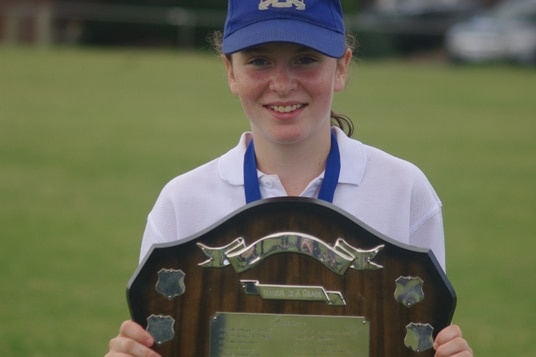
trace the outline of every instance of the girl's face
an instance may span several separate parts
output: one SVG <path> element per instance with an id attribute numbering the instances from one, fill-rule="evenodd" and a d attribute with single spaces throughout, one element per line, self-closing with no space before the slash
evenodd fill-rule
<path id="1" fill-rule="evenodd" d="M 342 59 L 331 58 L 309 48 L 289 43 L 269 43 L 241 51 L 232 55 L 231 61 L 224 59 L 228 75 L 228 81 L 232 93 L 239 97 L 243 108 L 250 121 L 255 140 L 266 140 L 280 144 L 294 144 L 305 140 L 325 137 L 329 133 L 331 108 L 334 92 L 344 90 L 348 67 L 352 56 L 350 49 Z"/>

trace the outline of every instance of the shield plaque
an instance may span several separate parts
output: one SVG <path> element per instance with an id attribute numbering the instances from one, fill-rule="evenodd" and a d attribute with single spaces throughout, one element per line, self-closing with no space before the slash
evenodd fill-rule
<path id="1" fill-rule="evenodd" d="M 127 297 L 132 318 L 155 336 L 154 349 L 165 357 L 266 357 L 276 355 L 280 357 L 345 357 L 349 356 L 378 357 L 433 356 L 432 342 L 437 333 L 450 323 L 455 309 L 457 295 L 431 251 L 407 246 L 383 236 L 336 206 L 316 199 L 284 197 L 257 201 L 244 207 L 183 243 L 155 244 L 134 273 L 128 284 Z"/>

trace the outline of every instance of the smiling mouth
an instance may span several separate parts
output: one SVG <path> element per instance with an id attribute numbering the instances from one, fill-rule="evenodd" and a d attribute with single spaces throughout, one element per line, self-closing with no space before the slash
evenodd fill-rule
<path id="1" fill-rule="evenodd" d="M 294 104 L 296 105 L 277 106 L 269 106 L 270 109 L 276 112 L 283 113 L 289 113 L 297 110 L 303 107 L 305 105 L 301 104 Z"/>

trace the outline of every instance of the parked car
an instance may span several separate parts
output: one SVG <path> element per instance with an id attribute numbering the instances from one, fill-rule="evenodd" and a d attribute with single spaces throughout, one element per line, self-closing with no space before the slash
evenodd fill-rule
<path id="1" fill-rule="evenodd" d="M 536 64 L 536 0 L 511 0 L 500 3 L 483 14 L 477 15 L 468 20 L 454 25 L 446 33 L 446 48 L 451 60 L 459 62 L 485 62 L 512 61 L 520 63 L 529 63 Z"/>
<path id="2" fill-rule="evenodd" d="M 367 34 L 381 35 L 391 43 L 397 53 L 405 53 L 440 48 L 444 47 L 444 37 L 448 28 L 454 24 L 472 16 L 478 9 L 477 1 L 473 0 L 399 0 L 393 2 L 392 6 L 382 8 L 377 1 L 373 6 L 361 10 L 355 17 L 345 16 L 351 27 L 358 35 L 358 39 Z"/>

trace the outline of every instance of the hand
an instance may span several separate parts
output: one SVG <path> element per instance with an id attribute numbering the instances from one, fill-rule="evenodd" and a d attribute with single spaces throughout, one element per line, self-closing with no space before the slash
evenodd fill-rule
<path id="1" fill-rule="evenodd" d="M 434 342 L 433 347 L 436 350 L 435 357 L 473 357 L 473 352 L 467 342 L 462 336 L 462 332 L 459 326 L 455 325 L 450 325 L 439 332 Z"/>
<path id="2" fill-rule="evenodd" d="M 104 357 L 160 357 L 160 355 L 149 348 L 155 343 L 153 337 L 142 327 L 138 324 L 132 321 L 124 321 L 121 326 L 118 335 L 110 340 L 109 345 L 109 351 Z"/>

